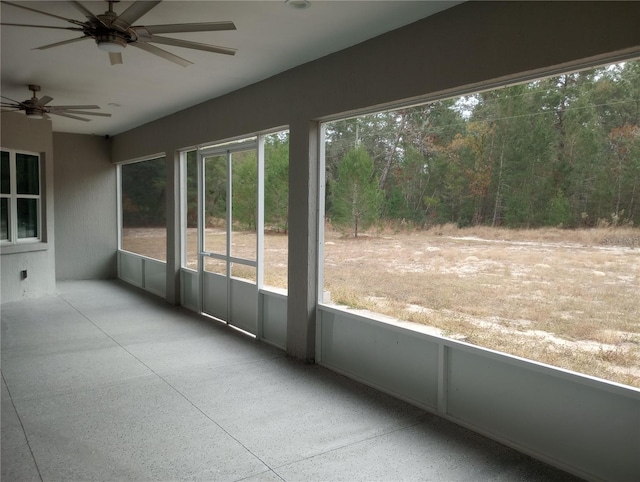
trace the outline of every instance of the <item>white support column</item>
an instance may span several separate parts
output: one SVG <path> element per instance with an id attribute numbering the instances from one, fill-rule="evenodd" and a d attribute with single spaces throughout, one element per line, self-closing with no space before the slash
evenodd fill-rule
<path id="1" fill-rule="evenodd" d="M 315 358 L 316 310 L 318 286 L 317 252 L 318 222 L 318 150 L 319 136 L 318 123 L 302 120 L 290 124 L 289 204 L 288 277 L 287 353 L 294 358 L 312 363 Z"/>
<path id="2" fill-rule="evenodd" d="M 257 208 L 256 239 L 256 292 L 258 299 L 256 316 L 257 322 L 256 333 L 257 339 L 264 339 L 263 318 L 264 303 L 263 296 L 259 291 L 263 288 L 264 280 L 264 196 L 265 164 L 264 146 L 265 142 L 264 135 L 259 135 L 257 147 L 257 197 L 256 204 Z"/>
<path id="3" fill-rule="evenodd" d="M 180 220 L 180 192 L 181 188 L 180 183 L 180 152 L 172 150 L 166 150 L 166 232 L 167 236 L 166 241 L 166 299 L 168 303 L 177 305 L 181 303 L 180 288 L 181 239 Z"/>
<path id="4" fill-rule="evenodd" d="M 256 283 L 257 289 L 262 289 L 264 280 L 264 183 L 265 169 L 264 146 L 264 135 L 258 135 L 257 154 L 257 187 L 256 192 L 257 196 L 256 201 L 257 212 L 256 235 L 256 260 L 257 264 L 256 271 Z"/>

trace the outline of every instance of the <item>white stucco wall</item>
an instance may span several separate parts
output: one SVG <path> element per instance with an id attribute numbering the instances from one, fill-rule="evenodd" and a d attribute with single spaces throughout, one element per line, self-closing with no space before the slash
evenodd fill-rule
<path id="1" fill-rule="evenodd" d="M 35 120 L 18 113 L 3 113 L 0 128 L 0 145 L 4 148 L 40 153 L 43 175 L 41 199 L 43 210 L 43 243 L 15 246 L 2 246 L 0 260 L 1 284 L 0 299 L 1 303 L 49 295 L 55 293 L 54 190 L 54 162 L 51 125 L 50 120 Z M 27 279 L 21 279 L 21 270 L 27 270 Z"/>

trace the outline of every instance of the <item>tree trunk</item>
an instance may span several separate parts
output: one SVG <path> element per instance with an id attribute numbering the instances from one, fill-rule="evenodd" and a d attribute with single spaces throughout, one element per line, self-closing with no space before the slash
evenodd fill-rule
<path id="1" fill-rule="evenodd" d="M 500 205 L 502 192 L 502 182 L 503 174 L 504 158 L 504 154 L 506 141 L 506 137 L 507 136 L 503 135 L 503 140 L 501 148 L 499 164 L 498 179 L 496 190 L 495 200 L 494 207 L 492 223 L 492 227 L 496 227 L 497 220 L 498 216 L 498 210 Z"/>
<path id="2" fill-rule="evenodd" d="M 402 136 L 405 127 L 406 121 L 406 110 L 402 110 L 400 113 L 401 119 L 399 128 L 396 130 L 396 134 L 394 139 L 393 146 L 388 153 L 387 156 L 384 167 L 379 180 L 379 187 L 381 190 L 384 189 L 393 160 L 395 152 Z"/>

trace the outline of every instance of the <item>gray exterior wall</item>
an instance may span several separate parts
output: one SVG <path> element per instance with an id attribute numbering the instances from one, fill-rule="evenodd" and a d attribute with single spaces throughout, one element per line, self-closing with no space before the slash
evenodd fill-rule
<path id="1" fill-rule="evenodd" d="M 43 223 L 42 242 L 2 247 L 0 260 L 1 280 L 0 300 L 2 303 L 50 295 L 55 292 L 54 191 L 54 159 L 52 142 L 51 121 L 30 119 L 22 114 L 3 113 L 0 129 L 0 143 L 2 148 L 22 150 L 41 154 L 41 172 L 42 176 L 41 187 L 41 205 L 43 213 Z M 20 272 L 27 269 L 27 279 L 21 279 Z"/>
<path id="2" fill-rule="evenodd" d="M 108 142 L 103 137 L 62 133 L 53 133 L 53 147 L 56 158 L 54 173 L 55 182 L 56 278 L 60 280 L 77 279 L 94 279 L 115 278 L 117 274 L 116 252 L 117 248 L 117 200 L 116 168 L 110 161 Z"/>

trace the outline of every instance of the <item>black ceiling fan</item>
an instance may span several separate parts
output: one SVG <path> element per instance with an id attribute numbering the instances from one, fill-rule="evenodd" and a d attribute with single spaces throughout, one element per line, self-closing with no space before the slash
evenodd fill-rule
<path id="1" fill-rule="evenodd" d="M 69 2 L 87 18 L 85 22 L 38 10 L 21 4 L 5 1 L 1 3 L 62 20 L 72 24 L 72 27 L 66 27 L 8 23 L 0 23 L 0 25 L 9 26 L 58 29 L 82 32 L 81 37 L 37 47 L 39 51 L 89 39 L 93 39 L 101 50 L 108 52 L 111 64 L 123 64 L 122 51 L 129 45 L 135 47 L 183 66 L 189 66 L 192 62 L 151 44 L 155 43 L 235 56 L 236 49 L 205 44 L 160 36 L 155 34 L 235 30 L 235 25 L 232 21 L 144 26 L 131 25 L 162 1 L 135 1 L 119 15 L 114 12 L 112 5 L 120 0 L 106 0 L 109 6 L 105 13 L 96 15 L 78 1 Z"/>
<path id="2" fill-rule="evenodd" d="M 91 120 L 79 116 L 76 114 L 107 117 L 111 117 L 111 113 L 85 112 L 86 109 L 101 109 L 96 105 L 76 105 L 54 106 L 46 105 L 54 99 L 48 95 L 38 99 L 36 93 L 41 90 L 40 85 L 28 85 L 29 90 L 31 90 L 33 94 L 32 98 L 20 102 L 1 95 L 1 97 L 11 102 L 0 102 L 2 108 L 2 112 L 8 112 L 25 111 L 27 117 L 36 118 L 48 118 L 48 114 L 51 114 L 87 122 Z"/>

